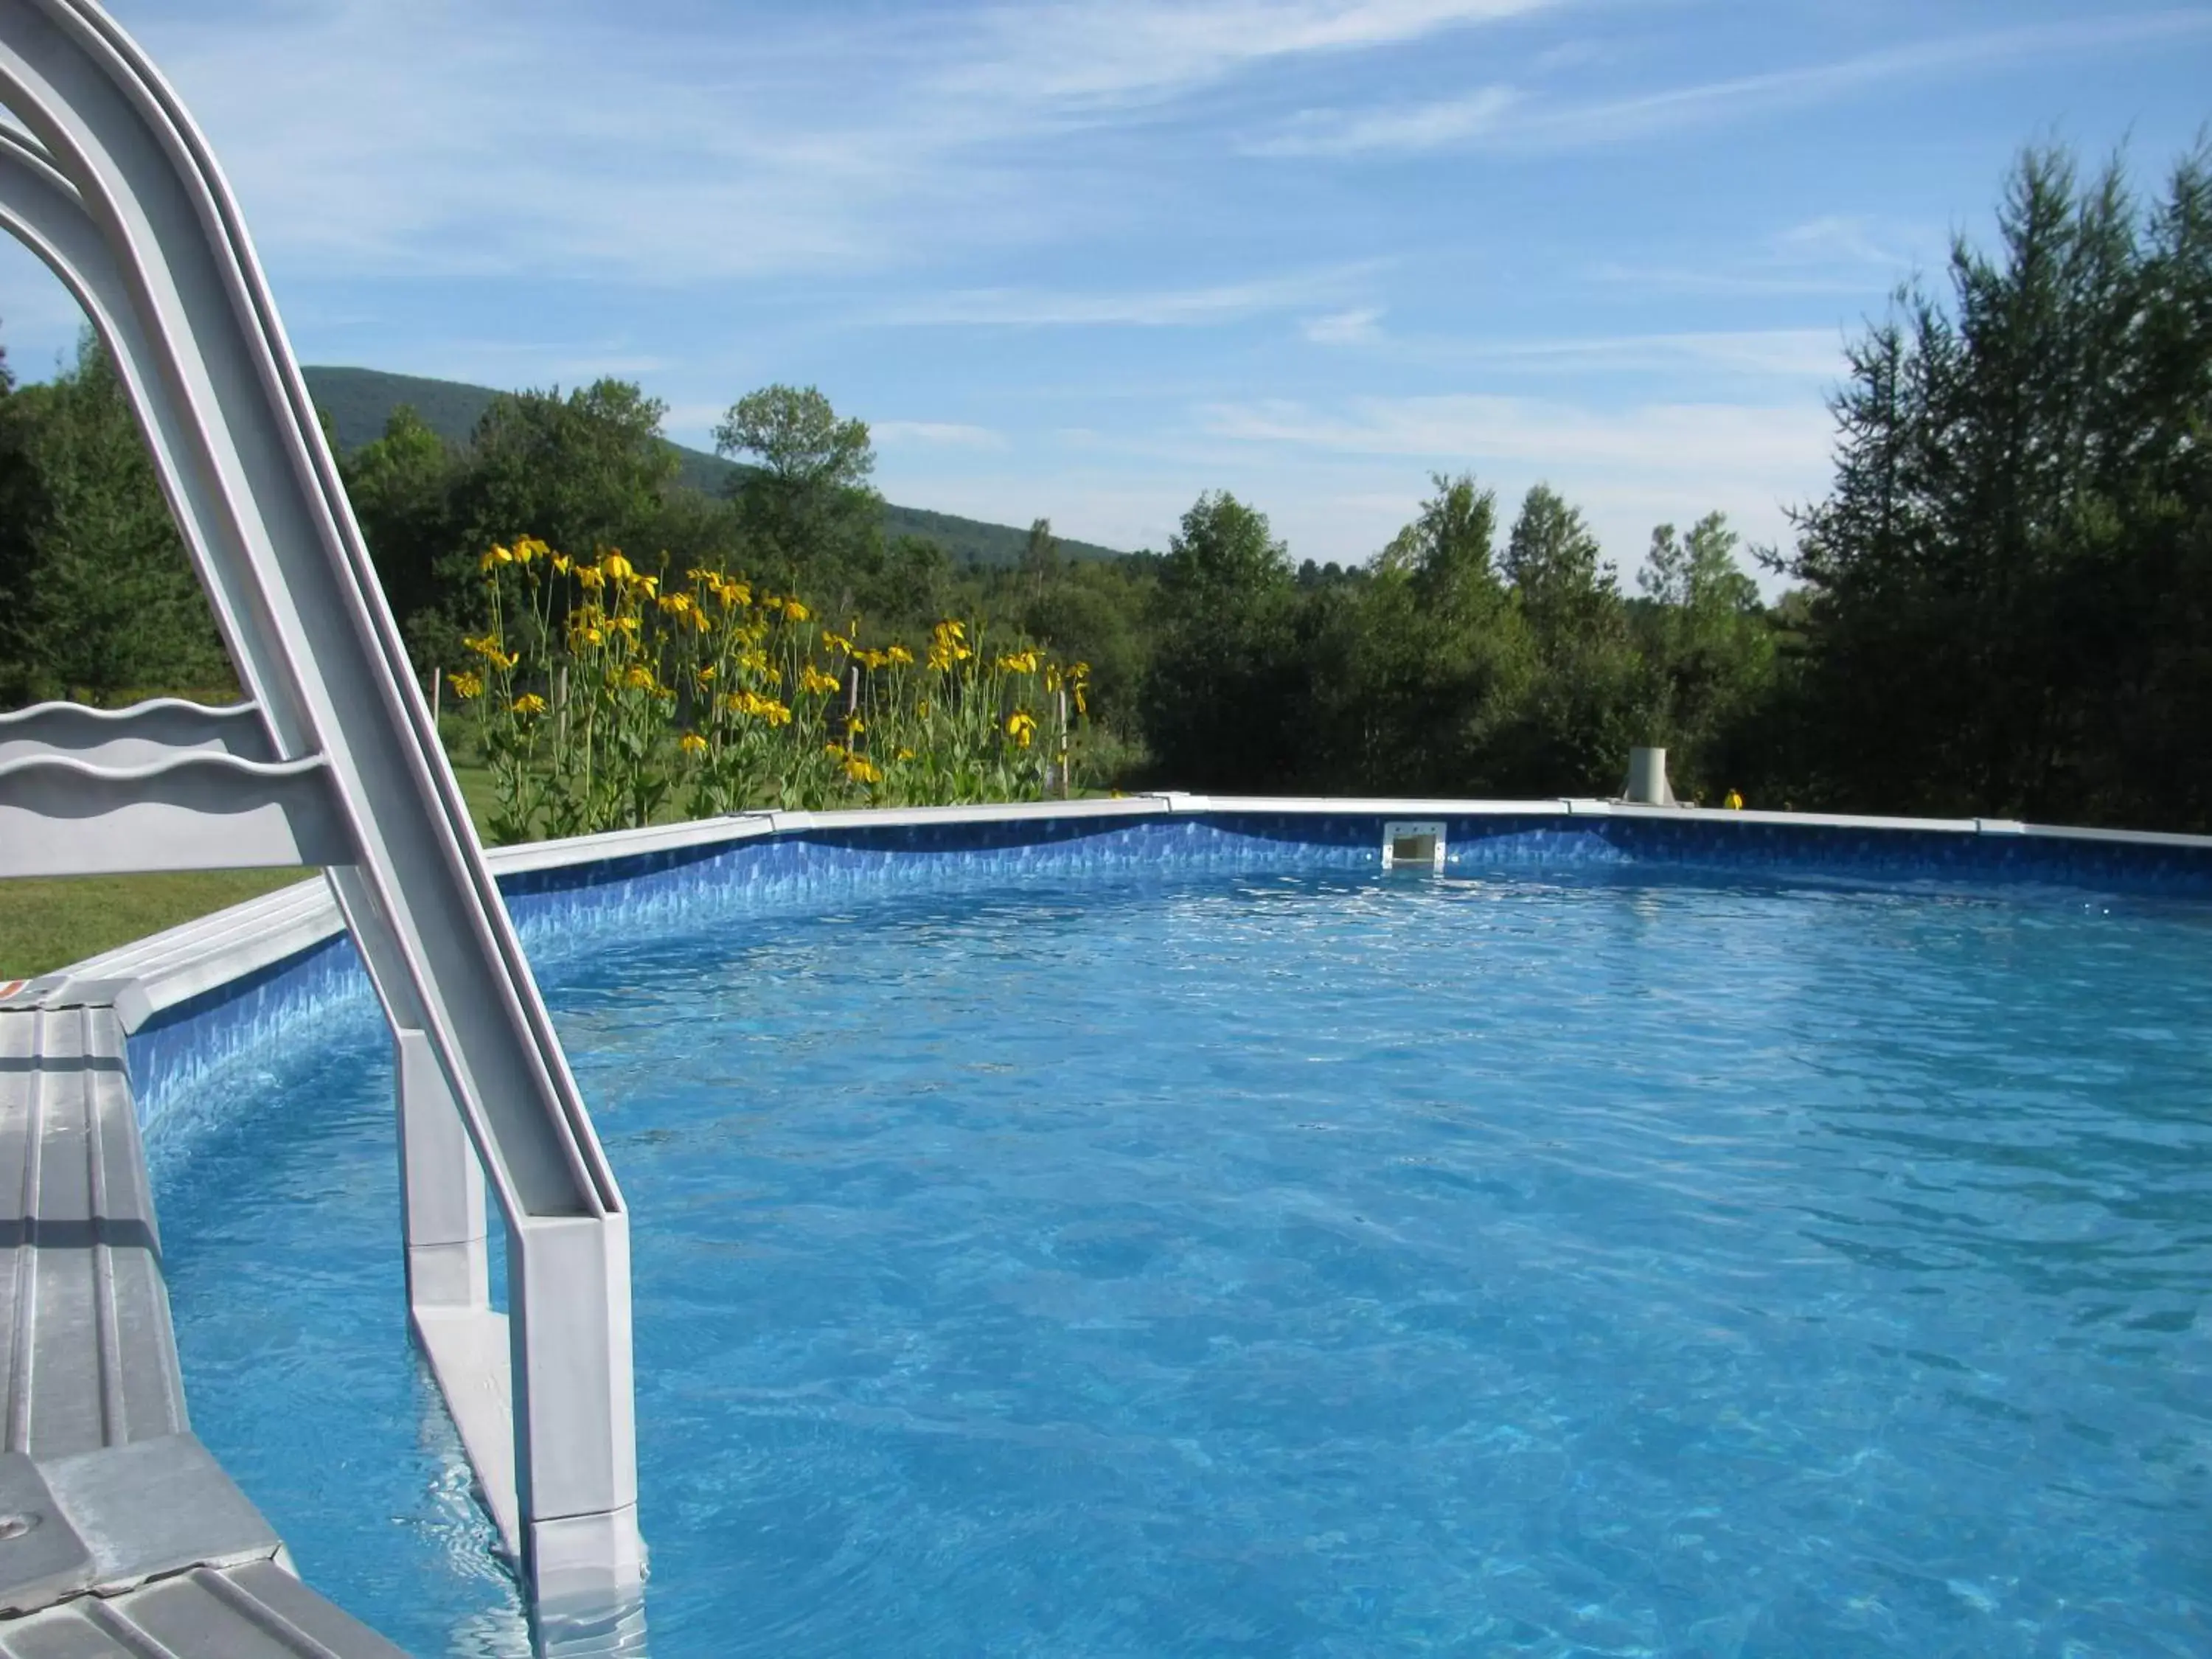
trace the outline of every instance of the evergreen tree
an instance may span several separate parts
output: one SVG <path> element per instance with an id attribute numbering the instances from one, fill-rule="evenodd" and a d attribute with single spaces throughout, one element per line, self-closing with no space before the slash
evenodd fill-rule
<path id="1" fill-rule="evenodd" d="M 1159 573 L 1157 649 L 1145 694 L 1146 736 L 1164 776 L 1182 787 L 1254 790 L 1277 787 L 1296 769 L 1297 702 L 1304 681 L 1291 647 L 1291 573 L 1284 544 L 1275 538 L 1265 517 L 1224 491 L 1203 494 L 1184 515 Z"/>
<path id="2" fill-rule="evenodd" d="M 1836 398 L 1838 472 L 1828 498 L 1798 514 L 1799 550 L 1784 567 L 1808 585 L 1803 705 L 1810 722 L 1804 788 L 1834 805 L 2201 826 L 2212 809 L 2212 775 L 2178 711 L 2205 708 L 2203 431 L 2212 417 L 2207 155 L 2202 147 L 2175 168 L 2166 201 L 2147 216 L 2130 198 L 2117 161 L 2085 185 L 2063 152 L 2030 151 L 2015 167 L 2001 209 L 1996 255 L 1954 242 L 1947 305 L 1913 287 L 1850 349 L 1847 381 Z"/>
<path id="3" fill-rule="evenodd" d="M 221 693 L 232 684 L 232 672 L 208 604 L 159 485 L 135 416 L 106 349 L 88 330 L 81 337 L 74 365 L 49 383 L 11 390 L 0 401 L 0 695 L 15 702 L 64 696 L 108 702 L 126 693 L 184 690 Z"/>

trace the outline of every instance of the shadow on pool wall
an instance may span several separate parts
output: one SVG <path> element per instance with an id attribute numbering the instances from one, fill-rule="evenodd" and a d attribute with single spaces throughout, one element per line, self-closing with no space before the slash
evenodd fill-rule
<path id="1" fill-rule="evenodd" d="M 1154 804 L 1134 800 L 1099 808 L 787 815 L 685 826 L 681 845 L 637 846 L 668 836 L 630 832 L 494 854 L 501 885 L 525 945 L 539 962 L 558 959 L 619 933 L 696 930 L 720 916 L 797 911 L 854 896 L 896 891 L 981 890 L 1037 882 L 1245 871 L 1380 870 L 1382 824 L 1416 811 L 1445 823 L 1448 878 L 1653 873 L 1766 878 L 1984 892 L 2034 890 L 2192 899 L 2212 898 L 2212 838 L 2025 827 L 2009 823 L 1821 818 L 1567 804 L 1557 808 L 1471 810 L 1473 803 Z M 307 1022 L 378 1019 L 368 981 L 332 909 L 329 934 L 271 961 L 241 960 L 240 972 L 143 1018 L 128 1039 L 128 1063 L 143 1127 L 214 1067 Z"/>

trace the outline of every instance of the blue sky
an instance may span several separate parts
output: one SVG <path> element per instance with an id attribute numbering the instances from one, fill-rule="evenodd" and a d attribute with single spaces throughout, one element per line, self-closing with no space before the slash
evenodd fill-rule
<path id="1" fill-rule="evenodd" d="M 1753 539 L 1786 536 L 1783 507 L 1822 490 L 1841 343 L 1904 276 L 1939 272 L 1954 229 L 1984 239 L 2002 173 L 2023 143 L 2057 138 L 2095 163 L 2120 143 L 2152 189 L 2212 112 L 2212 10 L 2056 3 L 1779 0 L 1074 0 L 1041 5 L 460 0 L 112 0 L 200 119 L 240 194 L 301 358 L 521 386 L 623 375 L 667 402 L 669 434 L 698 445 L 738 395 L 773 380 L 815 384 L 875 428 L 881 485 L 894 500 L 1129 546 L 1160 546 L 1200 489 L 1225 487 L 1267 512 L 1297 558 L 1364 560 L 1411 515 L 1432 471 L 1470 468 L 1510 506 L 1539 478 L 1581 503 L 1625 572 L 1637 566 L 1652 524 L 1721 508 Z M 67 295 L 12 244 L 0 250 L 0 334 L 20 374 L 48 373 L 77 325 Z"/>

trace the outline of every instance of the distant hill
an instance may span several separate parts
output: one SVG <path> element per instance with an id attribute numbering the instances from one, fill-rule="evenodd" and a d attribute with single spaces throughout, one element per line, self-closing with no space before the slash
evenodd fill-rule
<path id="1" fill-rule="evenodd" d="M 380 437 L 391 413 L 403 404 L 411 406 L 425 423 L 453 444 L 465 443 L 497 392 L 470 384 L 348 367 L 307 366 L 302 369 L 312 397 L 334 428 L 341 452 L 349 452 Z M 1028 530 L 888 503 L 884 513 L 886 538 L 920 535 L 938 542 L 956 562 L 969 561 L 996 565 L 1017 563 L 1026 543 Z M 720 457 L 681 445 L 670 445 L 680 459 L 679 484 L 719 495 L 732 476 L 746 470 Z M 1123 556 L 1118 550 L 1062 538 L 1062 554 L 1071 558 L 1108 559 Z"/>

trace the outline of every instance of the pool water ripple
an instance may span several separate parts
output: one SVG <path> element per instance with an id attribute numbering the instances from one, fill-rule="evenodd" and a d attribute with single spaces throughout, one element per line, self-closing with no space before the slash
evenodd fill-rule
<path id="1" fill-rule="evenodd" d="M 703 915 L 696 932 L 568 955 L 547 993 L 635 1214 L 640 1437 L 653 1654 L 2185 1654 L 2212 1650 L 2212 1353 L 2197 1308 L 2212 1267 L 2212 931 L 2201 908 L 2039 894 L 2014 899 L 1694 880 L 1480 881 L 1404 875 L 1170 878 L 851 902 L 827 917 Z M 483 1652 L 514 1619 L 432 1394 L 403 1346 L 387 1065 L 370 1033 L 219 1078 L 239 1097 L 223 1127 L 155 1164 L 195 1425 L 271 1516 L 317 1584 L 421 1652 Z"/>

